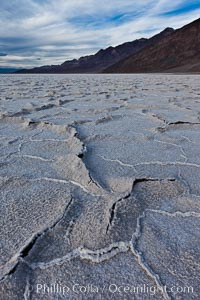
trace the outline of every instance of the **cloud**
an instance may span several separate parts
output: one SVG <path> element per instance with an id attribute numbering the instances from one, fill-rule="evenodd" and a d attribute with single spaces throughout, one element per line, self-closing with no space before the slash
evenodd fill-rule
<path id="1" fill-rule="evenodd" d="M 198 1 L 194 1 L 194 0 L 190 2 L 186 1 L 181 1 L 180 5 L 179 5 L 175 8 L 174 9 L 170 9 L 166 11 L 162 14 L 161 15 L 169 16 L 172 15 L 176 15 L 174 16 L 181 15 L 186 13 L 192 12 L 198 9 L 200 9 L 200 4 L 199 0 Z"/>
<path id="2" fill-rule="evenodd" d="M 139 1 L 133 0 L 98 1 L 94 0 L 78 0 L 74 1 L 58 0 L 0 0 L 0 65 L 5 65 L 25 67 L 37 66 L 43 64 L 57 64 L 69 59 L 77 58 L 84 55 L 95 53 L 98 49 L 113 45 L 113 46 L 142 37 L 149 37 L 169 26 L 177 28 L 199 17 L 200 9 L 200 3 L 196 0 L 187 1 L 183 0 L 170 1 L 166 0 L 143 0 Z"/>

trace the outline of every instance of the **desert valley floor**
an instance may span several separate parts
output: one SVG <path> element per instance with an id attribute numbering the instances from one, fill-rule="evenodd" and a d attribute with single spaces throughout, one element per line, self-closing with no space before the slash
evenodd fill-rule
<path id="1" fill-rule="evenodd" d="M 1 235 L 0 252 L 1 256 L 0 271 L 0 299 L 6 300 L 75 299 L 200 299 L 200 77 L 196 75 L 144 75 L 0 75 L 0 185 Z"/>

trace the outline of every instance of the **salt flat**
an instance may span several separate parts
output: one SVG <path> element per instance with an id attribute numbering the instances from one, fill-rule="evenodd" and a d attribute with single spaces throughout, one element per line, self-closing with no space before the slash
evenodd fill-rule
<path id="1" fill-rule="evenodd" d="M 1 255 L 0 272 L 1 277 L 0 298 L 5 299 L 182 299 L 199 299 L 200 295 L 200 133 L 200 93 L 199 76 L 189 75 L 155 75 L 0 75 L 0 128 L 1 242 L 0 251 Z M 152 287 L 151 291 L 132 291 L 137 286 Z M 55 284 L 59 285 L 59 291 L 49 287 Z M 49 289 L 43 290 L 45 284 Z M 65 285 L 66 293 L 62 292 Z"/>

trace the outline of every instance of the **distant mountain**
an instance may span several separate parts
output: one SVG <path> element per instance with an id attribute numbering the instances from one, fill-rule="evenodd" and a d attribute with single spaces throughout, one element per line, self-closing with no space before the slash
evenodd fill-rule
<path id="1" fill-rule="evenodd" d="M 104 72 L 107 73 L 135 73 L 158 72 L 178 72 L 182 73 L 189 72 L 200 72 L 200 19 L 199 19 L 181 28 L 176 30 L 169 35 L 164 37 L 163 39 L 158 40 L 150 45 L 148 45 L 138 52 L 129 56 L 129 57 L 107 68 Z"/>
<path id="2" fill-rule="evenodd" d="M 17 71 L 19 73 L 131 73 L 166 72 L 200 72 L 200 19 L 199 19 L 179 29 L 175 30 L 171 28 L 166 28 L 165 30 L 149 39 L 142 38 L 134 41 L 125 43 L 118 46 L 99 50 L 96 54 L 82 57 L 78 59 L 67 61 L 60 65 L 45 66 L 29 69 Z"/>
<path id="3" fill-rule="evenodd" d="M 77 59 L 66 61 L 63 64 L 59 65 L 44 66 L 31 69 L 21 70 L 20 69 L 19 73 L 100 73 L 106 68 L 120 61 L 125 58 L 129 57 L 131 55 L 135 54 L 144 48 L 144 47 L 152 45 L 166 37 L 170 36 L 175 30 L 171 28 L 168 28 L 160 33 L 149 39 L 143 38 L 130 42 L 125 43 L 115 47 L 109 47 L 103 50 L 103 49 L 99 50 L 96 54 L 82 57 L 77 60 Z"/>
<path id="4" fill-rule="evenodd" d="M 0 67 L 0 74 L 14 73 L 15 72 L 21 70 L 18 68 L 19 69 L 16 68 L 4 67 Z"/>

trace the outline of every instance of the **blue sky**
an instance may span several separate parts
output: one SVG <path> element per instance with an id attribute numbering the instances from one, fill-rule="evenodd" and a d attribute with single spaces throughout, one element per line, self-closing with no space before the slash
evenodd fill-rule
<path id="1" fill-rule="evenodd" d="M 25 67 L 29 67 L 50 64 L 59 64 L 66 60 L 97 52 L 100 48 L 105 48 L 111 45 L 115 46 L 124 42 L 131 41 L 143 37 L 149 37 L 161 31 L 166 27 L 171 27 L 178 28 L 200 17 L 200 0 L 175 0 L 171 1 L 167 0 L 114 0 L 112 1 L 104 0 L 9 0 L 0 0 L 0 66 Z"/>

